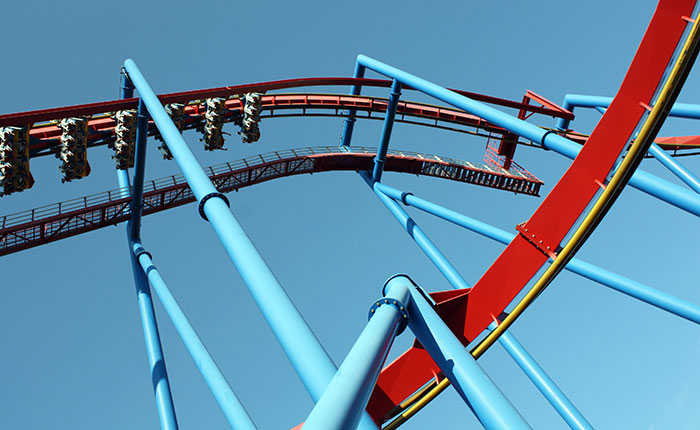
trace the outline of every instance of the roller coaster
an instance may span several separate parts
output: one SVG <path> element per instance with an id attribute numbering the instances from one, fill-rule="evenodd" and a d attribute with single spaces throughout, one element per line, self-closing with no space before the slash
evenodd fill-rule
<path id="1" fill-rule="evenodd" d="M 700 24 L 693 18 L 694 0 L 661 0 L 619 90 L 614 98 L 568 95 L 561 106 L 529 90 L 517 101 L 443 87 L 367 56 L 358 55 L 353 76 L 292 79 L 156 95 L 135 62 L 127 59 L 121 71 L 121 99 L 96 103 L 0 115 L 0 193 L 7 195 L 43 186 L 31 174 L 32 159 L 55 155 L 64 183 L 90 177 L 88 157 L 94 147 L 106 146 L 113 150 L 119 187 L 99 193 L 0 216 L 0 255 L 6 255 L 125 222 L 159 423 L 164 430 L 179 428 L 151 293 L 153 289 L 232 429 L 256 429 L 256 425 L 188 320 L 141 240 L 141 217 L 197 201 L 199 215 L 215 232 L 316 406 L 302 423 L 289 423 L 289 429 L 394 429 L 406 422 L 451 385 L 486 429 L 529 429 L 530 425 L 479 364 L 478 359 L 498 341 L 571 429 L 593 429 L 592 425 L 508 330 L 564 269 L 684 319 L 700 324 L 700 306 L 574 257 L 628 185 L 692 215 L 700 216 L 700 180 L 677 160 L 699 154 L 699 136 L 658 136 L 667 116 L 700 119 L 700 107 L 675 102 L 700 50 Z M 367 325 L 341 364 L 337 367 L 232 213 L 227 193 L 275 179 L 334 171 L 356 171 L 453 289 L 441 291 L 414 282 L 408 274 L 392 276 L 383 286 L 382 297 L 371 305 Z M 545 196 L 529 219 L 509 233 L 382 182 L 384 171 L 438 178 L 515 194 L 529 200 L 540 196 L 544 182 L 514 160 L 518 145 L 554 152 L 572 160 L 570 167 Z M 200 133 L 206 151 L 224 150 L 224 124 L 237 125 L 242 141 L 253 145 L 264 136 L 263 122 L 299 116 L 344 118 L 338 147 L 294 147 L 202 168 L 182 134 Z M 411 207 L 506 245 L 502 253 L 474 285 L 470 284 L 405 209 Z M 467 161 L 448 156 L 389 148 L 393 127 L 397 122 L 481 137 L 487 141 L 483 160 Z M 146 181 L 145 158 L 148 139 L 160 141 L 162 157 L 174 160 L 182 174 Z M 383 121 L 377 149 L 351 145 L 357 119 Z M 590 135 L 571 129 L 575 108 L 595 108 L 603 115 Z M 655 158 L 687 186 L 679 186 L 637 168 L 648 157 Z M 416 338 L 414 344 L 389 364 L 385 363 L 395 337 L 408 329 Z M 313 87 L 349 87 L 348 94 L 286 92 Z M 402 101 L 403 93 L 422 94 L 441 104 Z M 390 90 L 387 98 L 361 95 L 366 87 Z M 541 118 L 556 119 L 556 127 L 540 127 L 533 122 Z M 383 79 L 365 78 L 367 72 L 378 73 Z"/>

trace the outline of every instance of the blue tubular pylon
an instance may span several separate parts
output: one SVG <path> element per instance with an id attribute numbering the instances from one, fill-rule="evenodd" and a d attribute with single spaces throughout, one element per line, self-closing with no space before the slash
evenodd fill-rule
<path id="1" fill-rule="evenodd" d="M 141 303 L 141 308 L 152 315 L 152 323 L 155 324 L 155 319 L 148 281 L 152 284 L 172 322 L 186 347 L 230 425 L 235 428 L 252 430 L 256 428 L 249 416 L 192 327 L 151 260 L 151 256 L 144 249 L 140 242 L 140 224 L 142 211 L 148 124 L 148 110 L 142 98 L 139 103 L 137 122 L 136 147 L 133 188 L 131 206 L 131 218 L 127 226 L 132 261 L 137 282 L 141 289 L 148 292 L 147 299 Z M 164 363 L 161 352 L 159 371 L 162 375 L 166 376 Z M 158 350 L 160 350 L 160 342 L 158 337 Z M 151 342 L 150 347 L 155 343 Z"/>
<path id="2" fill-rule="evenodd" d="M 474 413 L 486 430 L 519 430 L 531 428 L 456 337 L 407 276 L 400 275 L 392 278 L 387 282 L 387 288 L 407 288 L 411 294 L 408 304 L 409 326 L 413 333 Z"/>
<path id="3" fill-rule="evenodd" d="M 141 319 L 151 377 L 161 429 L 166 430 L 174 430 L 178 429 L 177 419 L 168 378 L 157 322 L 152 300 L 150 288 L 146 275 L 136 260 L 135 256 L 129 248 L 129 253 L 137 294 L 137 302 Z M 117 170 L 119 185 L 122 189 L 125 197 L 129 196 L 130 183 L 127 170 Z M 124 73 L 121 74 L 121 98 L 133 98 L 133 86 Z M 131 212 L 132 221 L 127 224 L 127 235 L 129 244 L 132 239 L 132 230 L 130 226 L 134 221 L 135 213 Z M 145 135 L 148 129 L 141 125 L 140 135 Z M 133 204 L 134 197 L 132 199 L 132 206 L 140 207 L 140 203 Z M 146 157 L 144 152 L 141 157 Z M 144 160 L 140 160 L 142 166 Z M 143 143 L 145 147 L 145 138 Z"/>
<path id="4" fill-rule="evenodd" d="M 351 141 L 355 122 L 356 122 L 356 109 L 349 109 L 347 118 L 346 118 L 341 136 L 340 146 L 349 146 Z M 353 78 L 364 78 L 365 68 L 356 62 Z M 359 95 L 361 91 L 361 86 L 357 85 L 353 85 L 351 88 L 350 95 Z"/>
<path id="5" fill-rule="evenodd" d="M 369 321 L 343 362 L 326 390 L 311 412 L 303 427 L 304 430 L 340 430 L 355 429 L 369 399 L 394 338 L 408 323 L 408 315 L 405 304 L 409 302 L 409 290 L 401 285 L 395 286 L 384 292 L 384 298 L 377 301 L 370 310 Z"/>
<path id="6" fill-rule="evenodd" d="M 372 174 L 373 180 L 377 182 L 381 181 L 384 166 L 396 112 L 401 92 L 401 83 L 396 80 L 393 80 L 385 118 L 384 122 L 379 146 L 374 161 L 374 166 Z"/>
<path id="7" fill-rule="evenodd" d="M 648 152 L 694 191 L 700 194 L 700 180 L 677 161 L 670 156 L 654 142 Z M 609 97 L 590 96 L 571 94 L 567 94 L 564 98 L 564 108 L 571 111 L 576 107 L 583 107 L 594 108 L 603 113 L 613 100 Z M 693 119 L 700 119 L 700 105 L 677 103 L 670 110 L 669 116 Z M 568 127 L 570 122 L 560 118 L 557 124 L 558 128 L 563 129 Z"/>
<path id="8" fill-rule="evenodd" d="M 677 161 L 670 156 L 654 142 L 652 144 L 648 152 L 660 162 L 683 182 L 696 192 L 700 194 L 700 180 Z"/>
<path id="9" fill-rule="evenodd" d="M 244 282 L 308 392 L 314 401 L 318 401 L 336 372 L 336 367 L 327 353 L 280 284 L 232 213 L 224 196 L 218 192 L 206 174 L 151 88 L 133 61 L 126 59 L 124 66 L 179 167 L 198 201 L 200 215 L 210 222 L 231 260 L 238 270 Z M 377 429 L 368 414 L 364 414 L 361 423 L 362 429 Z"/>
<path id="10" fill-rule="evenodd" d="M 565 269 L 651 305 L 671 313 L 695 323 L 700 324 L 700 307 L 685 300 L 680 299 L 664 292 L 578 259 L 574 257 L 565 267 Z M 375 184 L 375 189 L 388 197 L 414 207 L 506 245 L 510 243 L 515 235 L 425 200 L 408 193 L 398 190 L 383 184 Z"/>
<path id="11" fill-rule="evenodd" d="M 448 281 L 454 289 L 460 289 L 471 288 L 471 286 L 441 252 L 422 230 L 396 201 L 382 193 L 379 189 L 380 183 L 372 181 L 369 172 L 359 172 L 363 178 L 396 219 L 413 239 Z"/>
<path id="12" fill-rule="evenodd" d="M 357 58 L 357 64 L 399 81 L 404 85 L 424 93 L 476 116 L 525 138 L 572 159 L 576 157 L 582 146 L 554 133 L 548 133 L 544 129 L 495 109 L 485 104 L 478 102 L 411 74 L 360 54 Z M 700 217 L 700 197 L 695 193 L 638 169 L 630 179 L 629 185 L 695 215 Z"/>
<path id="13" fill-rule="evenodd" d="M 571 428 L 577 430 L 593 430 L 593 427 L 546 373 L 517 340 L 517 339 L 506 330 L 501 335 L 498 340 L 499 342 L 518 365 Z M 487 327 L 491 331 L 497 327 L 496 321 Z"/>
<path id="14" fill-rule="evenodd" d="M 230 425 L 236 430 L 241 429 L 254 430 L 256 427 L 235 393 L 214 361 L 164 281 L 158 270 L 153 264 L 151 257 L 145 250 L 140 243 L 135 241 L 132 245 L 132 251 L 137 257 L 139 263 L 157 294 L 164 308 L 201 374 Z"/>
<path id="15" fill-rule="evenodd" d="M 572 112 L 576 107 L 593 108 L 607 108 L 612 102 L 613 98 L 611 97 L 574 94 L 566 94 L 562 104 L 563 108 Z M 669 116 L 690 119 L 700 119 L 700 105 L 696 104 L 675 103 L 669 112 Z M 564 130 L 568 128 L 570 123 L 569 119 L 560 118 L 557 123 L 557 128 Z"/>

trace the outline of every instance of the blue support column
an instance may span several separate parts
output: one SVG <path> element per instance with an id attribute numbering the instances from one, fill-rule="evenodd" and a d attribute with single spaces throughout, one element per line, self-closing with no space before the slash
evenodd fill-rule
<path id="1" fill-rule="evenodd" d="M 358 64 L 393 79 L 444 102 L 484 119 L 489 122 L 512 132 L 569 158 L 574 159 L 581 149 L 580 145 L 554 133 L 549 133 L 541 128 L 500 111 L 482 103 L 478 102 L 411 74 L 363 55 L 359 55 L 356 60 Z M 629 185 L 695 215 L 700 217 L 700 196 L 690 191 L 638 169 L 629 181 Z"/>
<path id="2" fill-rule="evenodd" d="M 178 430 L 177 420 L 165 362 L 149 285 L 145 274 L 130 249 L 129 253 L 137 294 L 137 302 L 145 341 L 150 373 L 154 391 L 159 421 L 163 430 Z M 121 89 L 120 94 L 122 98 L 133 98 L 133 86 L 122 70 L 121 81 Z M 127 170 L 117 170 L 118 181 L 121 188 L 126 190 L 124 197 L 128 197 L 130 184 Z M 132 212 L 132 221 L 127 224 L 128 244 L 132 238 L 133 233 L 130 226 L 134 218 L 134 213 Z M 141 133 L 143 136 L 144 132 L 142 125 Z"/>
<path id="3" fill-rule="evenodd" d="M 359 173 L 387 208 L 431 261 L 455 289 L 460 289 L 471 288 L 471 286 L 441 252 L 429 238 L 400 205 L 379 190 L 380 183 L 373 182 L 368 171 Z"/>
<path id="4" fill-rule="evenodd" d="M 340 146 L 349 146 L 351 142 L 355 121 L 356 123 L 356 109 L 348 109 L 348 116 L 345 121 L 343 130 L 341 136 Z M 356 62 L 353 78 L 364 78 L 365 67 Z M 361 91 L 361 86 L 357 85 L 353 85 L 351 88 L 350 95 L 359 95 Z"/>
<path id="5" fill-rule="evenodd" d="M 199 204 L 200 215 L 209 221 L 273 332 L 313 400 L 318 401 L 335 374 L 337 369 L 331 359 L 259 253 L 229 208 L 226 198 L 217 191 L 151 88 L 133 61 L 127 59 L 124 65 L 131 79 L 183 174 Z M 363 429 L 377 429 L 368 414 L 364 414 L 361 425 Z"/>
<path id="6" fill-rule="evenodd" d="M 150 255 L 139 242 L 133 241 L 132 250 L 142 269 L 147 275 L 151 285 L 156 292 L 164 308 L 210 390 L 232 428 L 237 429 L 255 430 L 256 427 L 235 393 L 228 383 L 167 286 L 159 272 L 153 263 Z"/>
<path id="7" fill-rule="evenodd" d="M 700 180 L 690 172 L 679 162 L 675 160 L 659 147 L 656 143 L 652 143 L 649 153 L 660 162 L 682 181 L 697 193 L 700 193 Z M 564 107 L 573 112 L 574 107 L 581 107 L 594 108 L 603 114 L 612 101 L 611 97 L 588 96 L 584 95 L 566 94 L 564 100 Z M 677 103 L 670 110 L 669 116 L 693 119 L 700 119 L 700 105 L 696 105 Z M 569 121 L 560 118 L 557 127 L 563 129 L 569 126 Z"/>
<path id="8" fill-rule="evenodd" d="M 697 193 L 700 193 L 700 180 L 683 166 L 682 164 L 670 156 L 654 142 L 652 144 L 648 152 L 660 162 L 682 181 Z"/>
<path id="9" fill-rule="evenodd" d="M 678 298 L 664 292 L 578 259 L 574 257 L 565 267 L 565 269 L 651 305 L 671 313 L 695 323 L 700 324 L 700 306 Z M 507 245 L 512 241 L 515 235 L 417 197 L 410 193 L 402 192 L 386 185 L 377 183 L 374 189 L 389 197 L 419 209 L 496 241 Z"/>
<path id="10" fill-rule="evenodd" d="M 532 357 L 517 340 L 508 331 L 504 331 L 499 338 L 499 342 L 513 359 L 529 378 L 565 421 L 571 429 L 580 430 L 593 430 L 593 427 Z M 498 326 L 494 321 L 488 328 L 491 332 Z"/>
<path id="11" fill-rule="evenodd" d="M 611 97 L 574 94 L 566 94 L 563 101 L 562 107 L 567 110 L 573 112 L 575 107 L 594 108 L 607 108 L 612 102 L 613 98 Z M 700 119 L 700 104 L 675 103 L 669 112 L 669 116 L 674 117 L 690 119 Z M 569 127 L 570 121 L 562 118 L 557 121 L 557 128 L 564 130 Z"/>
<path id="12" fill-rule="evenodd" d="M 408 305 L 409 326 L 414 334 L 477 417 L 486 430 L 519 430 L 531 428 L 470 354 L 413 284 L 407 276 L 399 275 L 389 280 L 386 287 L 394 289 L 395 285 L 407 287 L 412 295 Z"/>
<path id="13" fill-rule="evenodd" d="M 408 323 L 408 315 L 405 305 L 408 301 L 409 292 L 405 285 L 395 285 L 384 293 L 384 298 L 377 301 L 370 310 L 369 321 L 321 398 L 311 412 L 303 427 L 304 430 L 342 430 L 355 429 L 366 406 L 386 357 L 395 337 Z"/>
<path id="14" fill-rule="evenodd" d="M 393 80 L 385 118 L 384 122 L 379 146 L 374 161 L 374 166 L 372 174 L 373 180 L 377 182 L 381 181 L 383 171 L 394 121 L 399 99 L 401 94 L 401 83 L 396 80 Z"/>

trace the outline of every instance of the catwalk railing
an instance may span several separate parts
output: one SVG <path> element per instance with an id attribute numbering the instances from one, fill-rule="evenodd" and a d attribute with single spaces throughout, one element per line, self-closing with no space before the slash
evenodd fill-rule
<path id="1" fill-rule="evenodd" d="M 126 221 L 130 215 L 128 194 L 125 189 L 116 189 L 88 196 L 57 203 L 1 217 L 0 222 L 0 256 Z M 204 168 L 219 191 L 228 192 L 276 178 L 300 174 L 330 171 L 367 170 L 377 150 L 369 148 L 310 147 L 272 152 Z M 528 172 L 523 173 L 514 167 L 510 170 L 481 163 L 473 163 L 446 157 L 409 151 L 391 151 L 387 167 L 390 171 L 437 177 L 534 196 L 538 195 L 542 182 Z M 144 214 L 150 214 L 195 201 L 194 197 L 182 174 L 145 182 L 144 187 Z"/>

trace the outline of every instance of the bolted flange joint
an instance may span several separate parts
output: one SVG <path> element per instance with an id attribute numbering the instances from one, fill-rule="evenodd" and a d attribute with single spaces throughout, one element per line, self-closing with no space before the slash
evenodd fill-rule
<path id="1" fill-rule="evenodd" d="M 399 325 L 397 335 L 401 334 L 405 329 L 408 323 L 408 313 L 406 307 L 399 301 L 395 299 L 389 298 L 383 298 L 376 301 L 371 307 L 368 314 L 368 321 L 372 318 L 378 308 L 385 305 L 392 306 L 399 312 L 400 316 Z"/>
<path id="2" fill-rule="evenodd" d="M 224 194 L 217 192 L 213 192 L 206 195 L 200 200 L 198 210 L 201 217 L 206 221 L 209 221 L 204 211 L 204 206 L 207 201 L 211 198 L 217 197 L 223 200 L 230 209 L 230 203 L 228 199 Z"/>

